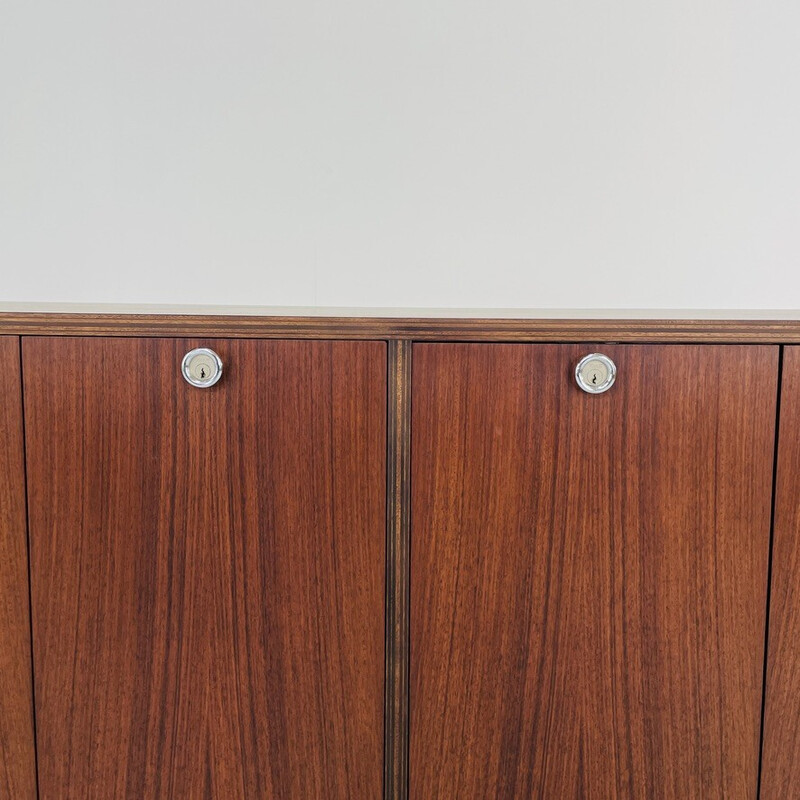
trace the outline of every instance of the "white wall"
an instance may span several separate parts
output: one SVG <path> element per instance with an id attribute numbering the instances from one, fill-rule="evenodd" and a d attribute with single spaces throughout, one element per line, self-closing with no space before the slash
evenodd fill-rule
<path id="1" fill-rule="evenodd" d="M 716 308 L 800 308 L 800 2 L 787 0 L 194 0 L 4 0 L 0 4 L 0 301 L 219 303 L 293 305 Z"/>

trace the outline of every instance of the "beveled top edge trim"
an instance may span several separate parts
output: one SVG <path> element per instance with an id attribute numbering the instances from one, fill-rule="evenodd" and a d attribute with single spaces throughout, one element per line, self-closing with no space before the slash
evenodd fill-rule
<path id="1" fill-rule="evenodd" d="M 472 319 L 495 320 L 678 320 L 690 321 L 715 320 L 729 321 L 758 320 L 800 321 L 800 309 L 673 309 L 593 308 L 587 309 L 525 308 L 387 307 L 262 306 L 226 305 L 157 304 L 112 303 L 0 302 L 0 313 L 21 314 L 35 313 L 95 315 L 145 315 L 233 317 L 356 318 L 411 320 L 455 320 Z"/>
<path id="2" fill-rule="evenodd" d="M 409 339 L 421 341 L 483 341 L 530 342 L 587 341 L 638 342 L 695 342 L 800 344 L 800 319 L 735 320 L 699 319 L 573 319 L 431 318 L 284 316 L 249 316 L 229 315 L 0 312 L 0 334 L 13 335 L 92 336 L 181 336 L 199 338 L 312 338 L 335 339 Z"/>

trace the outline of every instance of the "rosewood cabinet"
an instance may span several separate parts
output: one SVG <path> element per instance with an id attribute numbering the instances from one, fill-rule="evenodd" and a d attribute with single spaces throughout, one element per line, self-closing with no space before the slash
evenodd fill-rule
<path id="1" fill-rule="evenodd" d="M 418 344 L 413 353 L 411 632 L 411 798 L 668 797 L 755 798 L 757 788 L 778 353 L 777 347 L 713 346 Z M 578 389 L 570 373 L 581 356 L 599 348 L 614 360 L 620 377 L 608 393 L 592 396 Z"/>
<path id="2" fill-rule="evenodd" d="M 0 336 L 0 798 L 27 800 L 36 796 L 35 752 L 33 720 L 33 700 L 31 680 L 31 660 L 26 531 L 25 472 L 19 338 L 14 336 Z"/>
<path id="3" fill-rule="evenodd" d="M 383 733 L 386 345 L 380 342 L 204 340 L 225 362 L 225 379 L 206 391 L 187 385 L 180 373 L 181 357 L 200 342 L 182 339 L 25 338 L 23 346 L 30 516 L 34 665 L 40 795 L 44 798 L 375 797 L 381 794 Z"/>
<path id="4" fill-rule="evenodd" d="M 772 800 L 800 796 L 800 347 L 787 347 L 784 352 L 776 485 L 773 553 L 764 735 L 763 773 L 761 799 Z"/>
<path id="5" fill-rule="evenodd" d="M 800 439 L 800 322 L 414 320 L 0 314 L 0 800 L 267 798 L 278 800 L 461 800 L 551 798 L 800 798 Z M 180 373 L 183 355 L 196 347 L 212 348 L 223 361 L 222 380 L 207 389 L 190 385 Z M 605 353 L 618 368 L 614 385 L 602 395 L 581 391 L 574 374 L 580 358 Z"/>

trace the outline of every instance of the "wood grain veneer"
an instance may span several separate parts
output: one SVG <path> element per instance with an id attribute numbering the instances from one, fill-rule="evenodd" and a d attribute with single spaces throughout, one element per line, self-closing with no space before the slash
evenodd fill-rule
<path id="1" fill-rule="evenodd" d="M 330 342 L 51 338 L 26 338 L 23 343 L 28 454 L 37 726 L 41 800 L 132 798 L 378 798 L 382 792 L 384 653 L 386 406 L 386 343 Z M 198 345 L 214 347 L 226 364 L 222 381 L 209 390 L 186 385 L 178 370 L 183 353 Z"/>
<path id="2" fill-rule="evenodd" d="M 784 349 L 775 501 L 767 673 L 766 682 L 761 796 L 762 800 L 781 800 L 800 796 L 800 347 L 789 347 Z"/>
<path id="3" fill-rule="evenodd" d="M 756 798 L 757 783 L 778 354 L 778 347 L 420 344 L 413 350 L 410 795 L 412 799 L 578 797 L 627 798 Z M 571 373 L 577 359 L 594 348 L 610 355 L 620 368 L 617 383 L 606 395 L 590 396 L 577 389 Z"/>
<path id="4" fill-rule="evenodd" d="M 420 341 L 509 341 L 542 342 L 607 341 L 626 342 L 800 343 L 800 320 L 763 320 L 527 319 L 459 319 L 339 317 L 131 314 L 1 312 L 0 317 L 0 334 L 107 336 L 180 336 L 267 338 L 408 339 Z"/>
<path id="5" fill-rule="evenodd" d="M 5 800 L 33 800 L 36 796 L 36 779 L 33 723 L 27 538 L 26 521 L 25 476 L 19 341 L 17 337 L 0 336 L 0 799 Z"/>

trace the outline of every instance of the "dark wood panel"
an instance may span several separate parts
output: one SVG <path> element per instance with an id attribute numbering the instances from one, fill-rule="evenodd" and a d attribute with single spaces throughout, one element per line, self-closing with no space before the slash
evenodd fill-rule
<path id="1" fill-rule="evenodd" d="M 28 565 L 25 496 L 25 480 L 19 340 L 15 337 L 0 337 L 0 799 L 5 800 L 24 800 L 36 797 L 36 785 L 31 668 Z"/>
<path id="2" fill-rule="evenodd" d="M 573 342 L 577 341 L 753 343 L 800 343 L 800 319 L 669 320 L 621 319 L 433 318 L 317 316 L 150 314 L 44 313 L 0 312 L 0 333 L 34 335 L 129 336 L 177 336 L 338 339 L 407 339 L 421 341 Z"/>
<path id="3" fill-rule="evenodd" d="M 37 723 L 41 798 L 377 798 L 382 792 L 384 653 L 386 394 L 386 343 L 71 339 L 32 338 L 23 340 L 28 446 Z M 179 376 L 182 354 L 200 344 L 215 348 L 225 363 L 224 379 L 212 389 L 193 389 Z"/>
<path id="4" fill-rule="evenodd" d="M 430 344 L 414 346 L 412 395 L 411 798 L 460 797 L 755 798 L 757 784 L 778 347 L 473 345 Z M 620 368 L 617 383 L 606 395 L 590 396 L 577 389 L 571 373 L 578 359 L 595 348 L 609 354 Z"/>
<path id="5" fill-rule="evenodd" d="M 386 652 L 385 751 L 385 797 L 389 800 L 405 800 L 408 792 L 408 740 L 409 600 L 410 536 L 410 436 L 411 406 L 410 387 L 412 346 L 410 341 L 394 341 L 389 343 L 389 416 L 387 494 L 387 567 Z"/>
<path id="6" fill-rule="evenodd" d="M 769 624 L 767 677 L 766 681 L 761 792 L 762 800 L 781 800 L 800 796 L 800 348 L 793 347 L 784 349 L 775 502 Z"/>

